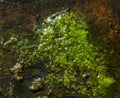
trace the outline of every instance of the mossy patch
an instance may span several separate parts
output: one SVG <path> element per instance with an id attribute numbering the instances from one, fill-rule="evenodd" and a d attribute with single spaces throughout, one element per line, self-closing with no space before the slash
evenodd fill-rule
<path id="1" fill-rule="evenodd" d="M 87 23 L 84 17 L 81 15 L 78 16 L 77 14 L 72 12 L 67 12 L 69 13 L 62 14 L 58 16 L 53 20 L 44 23 L 41 28 L 38 29 L 35 33 L 39 35 L 38 44 L 39 42 L 38 47 L 30 56 L 27 62 L 39 62 L 46 61 L 45 65 L 49 74 L 44 77 L 42 77 L 44 81 L 42 84 L 49 89 L 53 89 L 57 87 L 65 92 L 64 93 L 64 94 L 77 95 L 84 95 L 90 97 L 95 97 L 103 98 L 104 95 L 105 97 L 106 88 L 108 88 L 110 84 L 111 84 L 115 81 L 111 78 L 106 76 L 106 69 L 105 64 L 104 57 L 100 51 L 99 47 L 95 46 L 90 43 L 89 42 L 87 38 L 88 34 L 89 33 L 87 29 L 88 29 Z M 38 83 L 38 89 L 40 83 L 41 85 L 41 81 L 34 80 Z M 34 82 L 33 80 L 32 88 L 34 86 Z M 35 86 L 37 86 L 36 83 Z"/>

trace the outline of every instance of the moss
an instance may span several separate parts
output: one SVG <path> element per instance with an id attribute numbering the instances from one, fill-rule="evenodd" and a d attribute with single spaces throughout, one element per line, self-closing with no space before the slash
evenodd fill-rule
<path id="1" fill-rule="evenodd" d="M 16 63 L 14 67 L 13 65 L 13 68 L 9 69 L 12 70 L 10 71 L 14 73 L 14 77 L 17 81 L 21 81 L 23 78 L 22 74 L 23 70 L 22 72 L 23 68 L 23 67 L 20 63 Z"/>
<path id="2" fill-rule="evenodd" d="M 57 87 L 61 87 L 62 86 L 61 90 L 63 90 L 65 94 L 80 95 L 84 95 L 90 97 L 95 97 L 103 98 L 103 96 L 105 96 L 106 89 L 115 81 L 111 78 L 106 76 L 106 70 L 104 58 L 101 53 L 99 47 L 95 46 L 90 43 L 89 42 L 87 38 L 88 34 L 88 28 L 87 23 L 84 17 L 80 15 L 78 16 L 76 13 L 71 12 L 60 15 L 53 20 L 47 23 L 43 24 L 41 28 L 36 31 L 36 33 L 39 37 L 38 42 L 38 47 L 29 57 L 28 61 L 25 62 L 27 62 L 32 61 L 37 63 L 45 61 L 45 65 L 49 74 L 44 77 L 43 76 L 43 80 L 42 84 L 43 84 L 49 89 L 53 89 Z M 35 87 L 39 88 L 41 83 L 41 81 L 39 81 L 35 86 Z M 33 81 L 32 87 L 34 87 L 34 83 L 37 80 Z"/>
<path id="3" fill-rule="evenodd" d="M 14 92 L 14 86 L 11 82 L 10 85 L 8 93 L 10 98 L 13 98 Z"/>
<path id="4" fill-rule="evenodd" d="M 41 66 L 45 66 L 46 70 L 45 75 L 40 77 L 40 78 L 34 80 L 29 88 L 33 91 L 37 91 L 44 88 L 48 90 L 48 94 L 46 95 L 49 95 L 49 91 L 54 93 L 54 89 L 59 88 L 61 91 L 63 95 L 81 95 L 86 96 L 90 98 L 102 98 L 105 96 L 107 88 L 114 82 L 114 79 L 106 75 L 107 68 L 106 67 L 106 61 L 105 61 L 103 53 L 101 53 L 101 47 L 96 46 L 89 42 L 88 37 L 89 32 L 88 31 L 88 27 L 87 22 L 84 16 L 73 12 L 69 12 L 62 14 L 55 17 L 55 19 L 51 19 L 51 20 L 46 22 L 47 18 L 45 21 L 42 25 L 42 27 L 36 26 L 35 30 L 36 30 L 34 35 L 38 38 L 34 40 L 36 41 L 31 41 L 27 38 L 20 40 L 22 39 L 16 38 L 11 38 L 11 40 L 1 44 L 6 48 L 11 45 L 11 51 L 15 53 L 17 59 L 17 63 L 11 68 L 11 72 L 13 72 L 15 78 L 19 81 L 23 79 L 24 77 L 23 72 L 26 67 L 34 66 L 37 65 Z"/>

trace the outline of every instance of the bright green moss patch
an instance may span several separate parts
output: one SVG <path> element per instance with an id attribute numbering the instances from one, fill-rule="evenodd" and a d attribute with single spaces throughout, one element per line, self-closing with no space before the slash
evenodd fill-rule
<path id="1" fill-rule="evenodd" d="M 50 21 L 50 22 L 46 20 L 46 23 L 39 29 L 35 33 L 39 35 L 39 44 L 37 49 L 31 55 L 29 60 L 31 61 L 32 60 L 33 62 L 37 60 L 37 62 L 46 61 L 45 65 L 49 74 L 42 78 L 44 82 L 41 82 L 41 79 L 35 80 L 32 85 L 32 89 L 33 91 L 35 87 L 39 88 L 39 84 L 41 84 L 45 85 L 48 89 L 53 90 L 57 87 L 62 90 L 63 90 L 65 94 L 76 95 L 84 95 L 90 97 L 101 98 L 105 95 L 106 89 L 109 85 L 113 83 L 115 81 L 111 78 L 106 76 L 106 70 L 104 58 L 100 52 L 98 47 L 92 45 L 87 39 L 88 29 L 86 21 L 81 15 L 81 17 L 74 13 L 70 12 L 65 14 L 60 15 L 53 20 Z"/>
<path id="2" fill-rule="evenodd" d="M 85 19 L 82 15 L 78 15 L 75 13 L 71 12 L 67 12 L 67 13 L 59 15 L 54 19 L 46 19 L 41 28 L 37 28 L 37 31 L 35 31 L 35 34 L 38 35 L 36 41 L 31 42 L 26 39 L 23 40 L 17 43 L 17 44 L 14 48 L 17 54 L 18 54 L 19 64 L 21 64 L 23 69 L 24 68 L 31 66 L 36 66 L 36 64 L 40 66 L 45 66 L 46 70 L 45 75 L 39 78 L 34 80 L 30 87 L 31 90 L 35 90 L 35 91 L 40 89 L 45 88 L 48 90 L 48 96 L 50 92 L 54 92 L 55 89 L 58 89 L 62 91 L 63 95 L 67 94 L 68 95 L 81 95 L 86 96 L 89 98 L 103 98 L 105 95 L 107 88 L 115 81 L 111 78 L 106 76 L 106 70 L 105 63 L 103 55 L 100 51 L 99 47 L 92 45 L 87 38 L 88 36 L 88 28 L 87 23 Z M 15 75 L 17 74 L 19 77 L 19 69 L 18 71 L 14 71 Z"/>

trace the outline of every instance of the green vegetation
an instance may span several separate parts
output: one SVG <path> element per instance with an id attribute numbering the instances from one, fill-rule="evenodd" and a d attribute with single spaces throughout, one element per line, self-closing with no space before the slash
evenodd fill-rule
<path id="1" fill-rule="evenodd" d="M 26 40 L 23 40 L 23 44 L 20 48 L 19 52 L 19 56 L 21 65 L 25 67 L 32 66 L 36 64 L 38 64 L 41 66 L 45 66 L 47 74 L 44 76 L 34 80 L 31 86 L 30 87 L 31 90 L 38 90 L 43 88 L 47 88 L 50 91 L 54 91 L 54 89 L 58 88 L 62 91 L 64 91 L 63 96 L 64 94 L 71 95 L 81 95 L 90 97 L 95 98 L 103 98 L 105 95 L 106 89 L 115 81 L 111 78 L 106 76 L 106 70 L 104 58 L 103 54 L 100 51 L 99 47 L 95 46 L 90 43 L 89 42 L 87 38 L 88 32 L 88 28 L 87 23 L 84 16 L 80 15 L 78 16 L 77 14 L 72 12 L 67 12 L 69 13 L 62 14 L 57 17 L 54 19 L 49 21 L 47 20 L 46 19 L 41 28 L 36 28 L 38 29 L 34 33 L 38 35 L 37 43 L 33 45 L 35 47 L 34 50 L 29 49 L 32 45 L 27 42 L 26 44 Z M 28 48 L 23 47 L 25 46 L 27 47 L 28 44 Z M 20 71 L 16 71 L 14 72 L 18 72 Z"/>
<path id="2" fill-rule="evenodd" d="M 120 10 L 120 0 L 113 2 L 116 0 L 9 0 L 0 0 L 0 98 L 8 97 L 9 98 L 31 98 L 42 97 L 55 98 L 65 96 L 76 96 L 88 98 L 119 98 L 120 94 L 120 57 L 120 24 L 118 20 L 120 20 L 119 14 Z"/>

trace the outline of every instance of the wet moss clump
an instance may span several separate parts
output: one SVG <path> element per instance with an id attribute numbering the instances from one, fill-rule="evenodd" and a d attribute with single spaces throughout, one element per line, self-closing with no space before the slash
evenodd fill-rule
<path id="1" fill-rule="evenodd" d="M 51 20 L 49 16 L 46 20 L 45 19 L 41 27 L 37 26 L 35 26 L 34 31 L 35 29 L 33 37 L 35 36 L 34 40 L 29 40 L 29 38 L 23 38 L 21 41 L 21 38 L 15 38 L 15 42 L 12 37 L 12 41 L 7 41 L 10 43 L 4 44 L 6 43 L 1 44 L 6 48 L 8 47 L 6 46 L 11 46 L 11 51 L 15 53 L 16 61 L 16 62 L 12 68 L 11 66 L 11 71 L 14 75 L 14 79 L 15 78 L 19 81 L 24 80 L 22 79 L 27 78 L 23 75 L 27 72 L 24 71 L 29 67 L 34 66 L 41 66 L 41 71 L 43 70 L 44 75 L 40 75 L 41 77 L 34 79 L 30 86 L 29 85 L 30 90 L 35 91 L 43 90 L 46 89 L 47 93 L 46 95 L 48 96 L 55 92 L 56 89 L 60 91 L 61 95 L 74 96 L 85 96 L 89 98 L 104 98 L 106 95 L 107 90 L 110 85 L 114 82 L 114 79 L 106 75 L 107 70 L 106 63 L 103 52 L 101 52 L 101 47 L 96 46 L 89 42 L 88 37 L 89 32 L 88 31 L 88 27 L 86 19 L 84 15 L 73 12 L 67 12 L 56 16 L 56 17 L 52 19 Z"/>
<path id="2" fill-rule="evenodd" d="M 32 65 L 33 63 L 35 64 L 39 62 L 40 66 L 45 66 L 48 74 L 47 74 L 43 77 L 36 79 L 33 82 L 30 88 L 33 90 L 37 90 L 41 88 L 46 88 L 52 91 L 56 88 L 60 88 L 59 89 L 64 92 L 63 95 L 81 95 L 86 96 L 90 98 L 103 98 L 105 95 L 107 88 L 114 82 L 113 78 L 107 76 L 106 73 L 107 68 L 106 67 L 103 54 L 101 52 L 100 47 L 95 46 L 91 44 L 87 38 L 88 36 L 88 29 L 87 22 L 84 16 L 82 15 L 71 12 L 68 12 L 63 14 L 56 16 L 56 18 L 51 20 L 49 18 L 44 21 L 46 22 L 43 23 L 41 28 L 36 28 L 38 29 L 34 32 L 39 36 L 38 41 L 38 45 L 36 50 L 30 55 L 29 54 L 29 59 L 24 62 L 26 65 L 28 64 Z M 44 64 L 40 64 L 40 63 L 44 61 Z"/>

